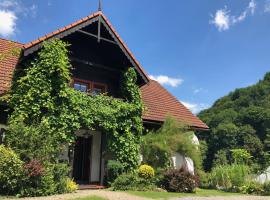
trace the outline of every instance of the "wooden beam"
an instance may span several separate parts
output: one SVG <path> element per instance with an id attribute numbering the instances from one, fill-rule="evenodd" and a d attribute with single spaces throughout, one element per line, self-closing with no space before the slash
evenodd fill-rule
<path id="1" fill-rule="evenodd" d="M 89 61 L 74 57 L 70 57 L 71 62 L 72 61 L 81 63 L 95 68 L 99 68 L 104 69 L 109 71 L 118 72 L 122 70 L 123 69 L 117 69 L 110 67 L 100 64 L 91 62 Z"/>
<path id="2" fill-rule="evenodd" d="M 81 30 L 78 30 L 78 32 L 82 33 L 87 35 L 98 39 L 98 36 L 94 34 Z M 101 40 L 114 44 L 119 45 L 114 41 L 110 40 L 106 38 L 100 37 L 100 41 Z"/>
<path id="3" fill-rule="evenodd" d="M 101 29 L 101 18 L 99 15 L 98 24 L 98 43 L 100 43 L 100 39 Z"/>

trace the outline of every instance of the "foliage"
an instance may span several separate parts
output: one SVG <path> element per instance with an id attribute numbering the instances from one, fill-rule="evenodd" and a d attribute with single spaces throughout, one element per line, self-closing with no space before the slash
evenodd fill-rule
<path id="1" fill-rule="evenodd" d="M 150 179 L 154 177 L 155 173 L 154 169 L 150 166 L 148 165 L 144 165 L 146 164 L 142 165 L 139 167 L 139 171 L 138 172 L 139 176 L 145 179 Z"/>
<path id="2" fill-rule="evenodd" d="M 16 119 L 16 122 L 10 122 L 7 131 L 7 136 L 5 139 L 6 144 L 12 148 L 19 156 L 20 154 L 21 159 L 27 162 L 31 160 L 38 160 L 42 162 L 53 162 L 57 160 L 64 144 L 60 144 L 55 136 L 57 134 L 51 131 L 49 126 L 44 122 L 37 124 L 35 123 L 30 125 L 26 125 L 25 123 L 18 119 Z"/>
<path id="3" fill-rule="evenodd" d="M 214 156 L 213 165 L 214 167 L 217 166 L 230 164 L 229 163 L 227 156 L 227 151 L 223 150 L 219 150 Z"/>
<path id="4" fill-rule="evenodd" d="M 264 193 L 263 186 L 262 184 L 252 181 L 249 181 L 246 183 L 241 187 L 240 188 L 240 192 L 244 194 L 253 194 L 262 195 Z"/>
<path id="5" fill-rule="evenodd" d="M 0 145 L 0 193 L 8 195 L 9 194 L 16 194 L 19 190 L 18 184 L 19 186 L 21 179 L 23 176 L 23 163 L 16 154 L 17 153 L 13 152 L 10 148 L 7 148 L 2 145 Z"/>
<path id="6" fill-rule="evenodd" d="M 73 192 L 77 190 L 78 190 L 78 186 L 74 181 L 69 178 L 67 178 L 66 181 L 66 191 L 69 193 Z"/>
<path id="7" fill-rule="evenodd" d="M 115 181 L 113 182 L 112 186 L 113 190 L 117 190 L 126 191 L 128 190 L 133 191 L 150 191 L 155 189 L 156 187 L 152 182 L 151 180 L 139 177 L 138 173 L 134 173 L 136 172 L 132 173 L 125 173 L 117 177 Z"/>
<path id="8" fill-rule="evenodd" d="M 210 174 L 205 172 L 202 170 L 197 170 L 197 171 L 199 178 L 199 187 L 202 188 L 206 189 L 210 188 Z"/>
<path id="9" fill-rule="evenodd" d="M 248 194 L 265 195 L 270 195 L 270 183 L 268 182 L 267 182 L 263 184 L 253 181 L 248 181 L 241 187 L 240 188 L 240 192 L 244 194 Z"/>
<path id="10" fill-rule="evenodd" d="M 187 127 L 170 117 L 166 119 L 163 125 L 159 130 L 150 132 L 143 137 L 142 152 L 144 160 L 143 161 L 147 163 L 156 168 L 167 168 L 171 166 L 171 158 L 173 153 L 177 152 L 181 154 L 186 157 L 190 157 L 194 162 L 196 167 L 200 168 L 201 164 L 201 160 L 200 151 L 199 147 L 195 144 L 192 143 L 192 137 L 194 133 L 188 130 L 188 127 Z"/>
<path id="11" fill-rule="evenodd" d="M 59 150 L 63 145 L 74 143 L 74 132 L 82 127 L 96 130 L 100 130 L 106 133 L 109 139 L 108 148 L 114 155 L 117 161 L 121 162 L 126 170 L 130 170 L 135 169 L 138 164 L 140 136 L 143 128 L 141 114 L 142 116 L 143 107 L 139 88 L 136 84 L 136 74 L 134 69 L 130 68 L 124 73 L 121 85 L 125 100 L 116 99 L 105 95 L 90 96 L 68 87 L 71 80 L 70 70 L 71 66 L 69 62 L 67 49 L 68 45 L 60 40 L 56 39 L 49 42 L 45 42 L 37 57 L 30 65 L 26 67 L 25 75 L 20 77 L 13 82 L 11 93 L 6 98 L 10 107 L 13 111 L 8 122 L 11 127 L 15 124 L 20 124 L 26 127 L 21 130 L 10 128 L 8 136 L 8 145 L 13 146 L 23 159 L 28 160 L 35 158 L 47 160 L 51 162 L 57 162 Z M 44 138 L 47 145 L 39 151 L 33 142 L 40 138 Z M 29 146 L 29 150 L 25 151 L 26 142 L 30 137 L 32 141 Z M 21 143 L 15 138 L 21 138 Z"/>
<path id="12" fill-rule="evenodd" d="M 106 177 L 105 176 L 106 181 L 109 185 L 114 182 L 114 180 L 124 172 L 124 168 L 122 164 L 122 163 L 118 162 L 120 161 L 109 160 L 107 164 L 107 168 Z"/>
<path id="13" fill-rule="evenodd" d="M 233 149 L 231 150 L 233 162 L 239 164 L 248 164 L 249 161 L 252 157 L 249 152 L 246 151 L 248 150 L 242 149 Z"/>
<path id="14" fill-rule="evenodd" d="M 19 195 L 22 196 L 45 196 L 54 194 L 58 194 L 70 192 L 73 192 L 76 187 L 68 177 L 69 169 L 66 164 L 48 164 L 44 165 L 39 162 L 35 160 L 25 164 L 25 175 L 21 183 Z"/>
<path id="15" fill-rule="evenodd" d="M 20 196 L 24 197 L 29 196 L 46 196 L 51 195 L 56 193 L 56 183 L 54 180 L 53 172 L 52 169 L 47 167 L 43 166 L 45 170 L 40 174 L 36 176 L 30 176 L 31 171 L 29 172 L 27 168 L 26 173 L 26 174 L 22 181 L 22 183 L 20 186 Z"/>
<path id="16" fill-rule="evenodd" d="M 164 177 L 162 181 L 162 187 L 168 191 L 171 192 L 186 192 L 188 193 L 195 192 L 195 189 L 198 185 L 198 177 L 195 176 L 187 172 L 183 169 L 178 169 L 180 170 L 174 169 L 169 169 L 164 172 Z"/>
<path id="17" fill-rule="evenodd" d="M 270 197 L 270 182 L 267 182 L 263 184 L 264 195 L 269 195 Z"/>
<path id="18" fill-rule="evenodd" d="M 225 190 L 227 191 L 234 190 L 234 188 L 238 188 L 244 185 L 247 179 L 250 174 L 250 169 L 248 166 L 239 164 L 231 164 L 233 165 L 228 165 L 218 166 L 214 168 L 210 174 L 210 185 L 214 188 Z"/>
<path id="19" fill-rule="evenodd" d="M 270 138 L 270 78 L 270 73 L 267 73 L 264 78 L 254 85 L 246 88 L 238 89 L 232 92 L 216 101 L 212 107 L 199 113 L 199 117 L 212 128 L 208 134 L 202 133 L 199 134 L 200 139 L 205 140 L 208 146 L 207 156 L 204 160 L 204 166 L 206 170 L 210 170 L 213 166 L 215 154 L 221 150 L 226 152 L 229 160 L 232 160 L 232 156 L 229 152 L 230 149 L 246 149 L 249 154 L 253 157 L 252 162 L 257 163 L 262 167 L 269 166 Z"/>

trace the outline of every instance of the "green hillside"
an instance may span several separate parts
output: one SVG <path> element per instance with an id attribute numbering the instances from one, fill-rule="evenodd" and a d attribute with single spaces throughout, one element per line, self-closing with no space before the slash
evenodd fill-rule
<path id="1" fill-rule="evenodd" d="M 250 162 L 250 164 L 257 164 L 260 169 L 270 164 L 269 160 L 270 146 L 270 72 L 265 75 L 264 79 L 253 85 L 245 88 L 237 89 L 234 91 L 216 101 L 212 107 L 199 113 L 199 117 L 212 129 L 209 133 L 199 133 L 200 139 L 205 140 L 208 146 L 208 150 L 206 150 L 206 157 L 204 161 L 204 167 L 208 170 L 213 166 L 217 164 L 229 162 L 231 161 L 230 149 L 239 148 L 246 148 L 253 157 Z"/>

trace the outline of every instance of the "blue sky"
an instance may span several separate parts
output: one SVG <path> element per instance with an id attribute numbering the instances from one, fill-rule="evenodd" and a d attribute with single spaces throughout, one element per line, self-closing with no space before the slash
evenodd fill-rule
<path id="1" fill-rule="evenodd" d="M 159 81 L 172 93 L 195 113 L 204 108 L 211 106 L 214 101 L 236 88 L 244 87 L 256 83 L 270 68 L 270 0 L 169 0 L 165 1 L 147 0 L 103 0 L 103 11 L 126 43 L 142 65 L 151 76 Z M 92 13 L 97 10 L 98 0 L 0 0 L 0 37 L 6 38 L 24 43 L 28 42 Z"/>

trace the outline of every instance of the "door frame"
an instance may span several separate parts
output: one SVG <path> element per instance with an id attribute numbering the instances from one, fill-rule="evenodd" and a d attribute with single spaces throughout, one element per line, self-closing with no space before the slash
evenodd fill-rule
<path id="1" fill-rule="evenodd" d="M 79 179 L 75 181 L 77 181 L 80 185 L 80 183 L 85 184 L 89 184 L 91 180 L 91 168 L 92 154 L 92 150 L 93 138 L 90 134 L 88 137 L 80 136 L 79 135 L 76 139 L 76 142 L 81 140 L 80 147 L 77 149 L 75 144 L 74 149 L 73 163 L 72 165 L 73 169 L 72 171 L 72 175 L 74 179 L 77 178 L 76 176 L 80 176 Z M 79 159 L 87 159 L 85 160 L 77 160 Z M 78 171 L 81 171 L 81 173 L 78 173 Z M 77 175 L 73 174 L 76 173 L 77 173 Z M 76 170 L 76 171 L 74 170 L 75 168 Z M 75 152 L 78 151 L 80 152 Z"/>

